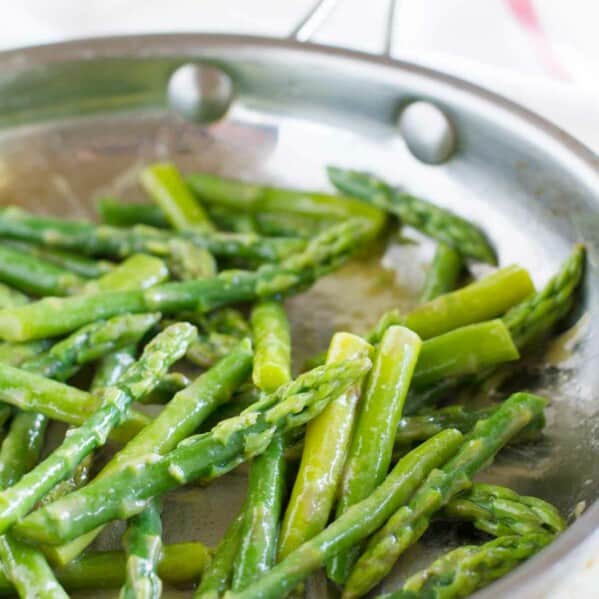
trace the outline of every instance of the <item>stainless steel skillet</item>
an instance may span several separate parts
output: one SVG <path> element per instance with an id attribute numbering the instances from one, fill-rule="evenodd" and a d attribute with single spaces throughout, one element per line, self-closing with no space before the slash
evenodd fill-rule
<path id="1" fill-rule="evenodd" d="M 504 580 L 479 594 L 483 597 L 540 597 L 570 570 L 575 549 L 599 528 L 599 367 L 599 161 L 585 148 L 550 124 L 507 101 L 454 78 L 408 64 L 349 51 L 260 38 L 207 35 L 168 35 L 88 40 L 0 53 L 0 204 L 18 202 L 29 209 L 69 216 L 92 215 L 92 198 L 108 190 L 135 197 L 135 170 L 153 158 L 174 158 L 184 169 L 201 169 L 306 188 L 325 187 L 324 166 L 330 163 L 371 169 L 482 224 L 496 244 L 502 264 L 518 261 L 530 269 L 538 284 L 543 284 L 576 241 L 586 241 L 590 253 L 582 308 L 572 321 L 579 323 L 565 339 L 549 348 L 549 365 L 535 383 L 537 389 L 552 398 L 547 440 L 534 448 L 507 450 L 484 476 L 555 502 L 565 514 L 584 513 L 551 547 Z M 388 270 L 369 264 L 352 267 L 290 302 L 298 345 L 306 352 L 323 343 L 335 327 L 364 325 L 390 304 L 408 306 L 418 285 L 422 257 L 415 249 L 394 248 L 383 257 Z M 236 95 L 225 117 L 212 125 L 196 126 L 166 112 L 165 89 L 174 70 L 188 62 L 214 65 L 231 78 Z M 168 541 L 196 538 L 212 542 L 240 502 L 243 474 L 236 474 L 205 493 L 194 490 L 174 494 L 167 507 Z M 442 110 L 452 124 L 458 145 L 447 161 L 432 166 L 414 157 L 396 125 L 397 115 L 415 100 L 428 100 Z M 438 549 L 431 541 L 422 543 L 417 554 L 422 559 Z"/>

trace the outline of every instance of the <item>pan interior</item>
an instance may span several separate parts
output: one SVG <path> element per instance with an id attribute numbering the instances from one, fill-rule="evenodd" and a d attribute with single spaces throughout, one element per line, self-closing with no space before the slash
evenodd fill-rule
<path id="1" fill-rule="evenodd" d="M 369 70 L 349 59 L 314 53 L 304 60 L 299 51 L 242 46 L 238 60 L 234 48 L 201 46 L 172 50 L 177 60 L 152 55 L 152 45 L 144 46 L 144 58 L 67 60 L 44 66 L 10 61 L 0 84 L 0 204 L 18 204 L 31 211 L 69 217 L 94 217 L 94 200 L 101 195 L 115 195 L 135 202 L 144 198 L 137 185 L 137 172 L 150 161 L 173 160 L 185 171 L 204 170 L 229 176 L 306 189 L 329 189 L 323 166 L 331 164 L 372 170 L 428 199 L 450 207 L 481 225 L 496 245 L 502 266 L 516 261 L 529 269 L 538 287 L 550 277 L 576 241 L 585 241 L 589 248 L 588 273 L 581 306 L 560 338 L 546 346 L 544 365 L 525 385 L 551 399 L 546 438 L 536 445 L 508 448 L 480 478 L 511 486 L 523 494 L 537 495 L 553 502 L 571 519 L 599 496 L 598 432 L 599 369 L 593 367 L 599 355 L 599 279 L 598 274 L 599 186 L 577 161 L 565 162 L 553 140 L 504 111 L 499 120 L 486 103 L 429 77 L 388 67 Z M 402 232 L 420 244 L 393 243 L 373 257 L 359 259 L 287 303 L 292 321 L 296 364 L 325 346 L 333 331 L 341 329 L 363 331 L 387 308 L 408 309 L 416 300 L 432 250 L 432 245 L 407 229 Z M 237 83 L 238 97 L 225 119 L 205 128 L 169 115 L 163 105 L 165 81 L 176 65 L 189 57 L 216 57 Z M 204 490 L 195 487 L 170 494 L 165 507 L 165 543 L 199 539 L 213 545 L 241 503 L 246 472 L 243 468 Z M 394 126 L 395 111 L 406 101 L 433 97 L 455 123 L 459 148 L 452 160 L 441 166 L 423 165 L 410 154 Z M 384 586 L 389 590 L 405 573 L 430 560 L 431 555 L 458 542 L 455 531 L 426 536 Z M 99 540 L 100 547 L 114 546 L 119 526 Z M 486 269 L 476 264 L 473 271 L 481 275 Z"/>

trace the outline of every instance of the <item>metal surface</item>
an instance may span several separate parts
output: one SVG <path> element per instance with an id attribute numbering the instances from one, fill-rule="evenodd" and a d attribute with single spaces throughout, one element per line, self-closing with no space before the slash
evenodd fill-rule
<path id="1" fill-rule="evenodd" d="M 579 324 L 565 337 L 548 347 L 548 364 L 532 387 L 551 397 L 547 439 L 534 447 L 507 449 L 482 477 L 555 502 L 567 516 L 585 504 L 586 512 L 552 546 L 504 580 L 480 593 L 480 597 L 541 597 L 561 577 L 569 554 L 599 526 L 599 485 L 598 434 L 599 374 L 599 179 L 597 158 L 555 127 L 500 98 L 453 78 L 408 64 L 346 51 L 255 38 L 206 35 L 177 35 L 90 40 L 0 54 L 0 203 L 19 203 L 33 210 L 67 216 L 93 215 L 92 198 L 109 191 L 137 200 L 136 172 L 152 159 L 174 159 L 184 170 L 203 169 L 227 175 L 306 188 L 327 188 L 323 167 L 329 163 L 369 169 L 478 222 L 495 242 L 502 265 L 517 261 L 530 269 L 539 286 L 547 280 L 576 241 L 588 243 L 589 261 L 582 306 L 573 321 Z M 334 328 L 363 328 L 388 306 L 409 307 L 421 281 L 429 247 L 392 246 L 381 262 L 354 263 L 334 277 L 328 277 L 309 292 L 288 302 L 293 321 L 296 360 L 325 344 Z M 170 76 L 182 64 L 198 61 L 216 65 L 230 76 L 238 94 L 225 119 L 203 128 L 166 113 L 166 87 Z M 166 505 L 167 542 L 197 538 L 213 543 L 241 502 L 244 474 L 238 472 L 205 491 L 194 489 L 173 493 Z M 414 100 L 432 101 L 452 120 L 458 147 L 448 162 L 435 167 L 414 158 L 397 131 L 396 120 L 401 108 Z M 429 559 L 443 544 L 426 537 L 401 563 L 396 576 Z M 445 536 L 445 547 L 455 541 Z"/>

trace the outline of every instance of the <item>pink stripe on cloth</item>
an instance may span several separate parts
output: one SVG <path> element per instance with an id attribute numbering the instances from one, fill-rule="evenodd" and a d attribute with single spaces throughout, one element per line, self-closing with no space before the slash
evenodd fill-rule
<path id="1" fill-rule="evenodd" d="M 550 41 L 547 37 L 541 23 L 534 5 L 533 0 L 505 0 L 505 1 L 511 12 L 523 28 L 527 29 L 532 36 L 540 59 L 545 67 L 554 78 L 565 79 L 570 79 L 569 75 L 554 54 Z"/>

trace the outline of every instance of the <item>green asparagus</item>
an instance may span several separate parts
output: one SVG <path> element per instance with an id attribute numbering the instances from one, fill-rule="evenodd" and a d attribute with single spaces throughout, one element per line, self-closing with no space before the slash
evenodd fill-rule
<path id="1" fill-rule="evenodd" d="M 522 496 L 507 488 L 495 485 L 475 483 L 469 490 L 451 500 L 443 509 L 443 515 L 455 519 L 472 521 L 476 528 L 495 536 L 516 535 L 525 535 L 536 532 L 540 533 L 559 534 L 565 527 L 565 522 L 555 507 L 548 503 L 535 497 Z"/>
<path id="2" fill-rule="evenodd" d="M 193 196 L 178 170 L 173 164 L 164 163 L 162 164 L 154 164 L 146 168 L 141 172 L 140 179 L 142 186 L 152 199 L 161 209 L 172 227 L 179 230 L 191 227 L 198 227 L 210 231 L 214 231 L 214 226 L 210 221 L 208 216 L 201 205 Z"/>
<path id="3" fill-rule="evenodd" d="M 34 216 L 12 206 L 0 209 L 0 238 L 16 239 L 38 243 L 45 246 L 81 253 L 85 255 L 121 259 L 135 253 L 147 253 L 163 257 L 170 256 L 170 242 L 178 240 L 186 240 L 218 256 L 259 260 L 278 260 L 294 252 L 301 251 L 305 245 L 305 240 L 290 238 L 268 238 L 251 234 L 247 235 L 193 230 L 174 232 L 142 225 L 129 228 L 114 227 L 107 225 L 96 225 L 87 221 L 68 221 L 55 218 Z"/>
<path id="4" fill-rule="evenodd" d="M 87 279 L 94 279 L 109 273 L 115 265 L 107 261 L 99 260 L 95 260 L 73 253 L 55 249 L 51 249 L 38 245 L 24 241 L 8 241 L 4 240 L 3 244 L 20 252 L 25 253 L 52 263 L 74 274 Z"/>
<path id="5" fill-rule="evenodd" d="M 151 501 L 144 511 L 130 519 L 123 540 L 127 557 L 126 580 L 121 590 L 120 599 L 161 599 L 162 583 L 156 571 L 162 548 L 162 525 L 160 517 L 160 509 L 157 501 Z"/>
<path id="6" fill-rule="evenodd" d="M 0 283 L 0 309 L 18 306 L 28 303 L 30 301 L 27 295 L 3 283 Z"/>
<path id="7" fill-rule="evenodd" d="M 439 558 L 427 568 L 411 576 L 398 591 L 378 596 L 379 599 L 458 599 L 466 597 L 495 580 L 503 576 L 547 545 L 553 539 L 552 535 L 541 533 L 533 533 L 522 536 L 504 536 L 479 546 L 463 546 L 453 550 Z"/>
<path id="8" fill-rule="evenodd" d="M 421 302 L 427 302 L 454 290 L 457 286 L 463 267 L 463 262 L 459 252 L 452 247 L 442 242 L 440 242 L 437 246 L 433 260 L 427 273 L 423 290 L 421 294 Z"/>
<path id="9" fill-rule="evenodd" d="M 62 585 L 70 591 L 85 590 L 118 589 L 125 582 L 126 574 L 126 557 L 122 551 L 99 551 L 87 553 L 79 559 L 55 570 L 55 575 Z M 164 547 L 163 554 L 158 564 L 158 574 L 164 582 L 176 586 L 187 585 L 198 580 L 210 562 L 210 551 L 203 545 L 197 542 L 168 545 Z M 0 569 L 0 596 L 13 595 L 14 589 L 4 573 Z"/>
<path id="10" fill-rule="evenodd" d="M 320 220 L 327 219 L 343 220 L 353 218 L 369 219 L 378 230 L 383 226 L 385 217 L 382 211 L 350 197 L 341 198 L 333 195 L 269 187 L 227 179 L 204 173 L 195 173 L 187 177 L 187 182 L 195 194 L 207 205 L 225 206 L 238 212 L 259 215 L 265 213 L 281 213 L 287 218 L 296 216 L 305 217 L 315 217 Z"/>
<path id="11" fill-rule="evenodd" d="M 264 453 L 254 458 L 250 469 L 248 491 L 243 511 L 243 522 L 231 585 L 233 589 L 243 589 L 275 564 L 280 519 L 285 488 L 285 439 L 279 434 L 271 442 Z M 255 353 L 252 376 L 255 386 L 267 393 L 274 391 L 291 380 L 291 353 L 289 324 L 283 307 L 278 302 L 266 301 L 256 305 L 252 312 L 251 321 L 255 346 Z"/>
<path id="12" fill-rule="evenodd" d="M 241 512 L 232 521 L 215 551 L 213 558 L 207 567 L 200 584 L 197 589 L 194 595 L 194 599 L 218 599 L 221 595 L 228 587 L 232 576 L 235 558 L 238 550 L 242 527 L 244 520 L 244 512 L 242 507 Z"/>
<path id="13" fill-rule="evenodd" d="M 365 375 L 370 367 L 370 361 L 364 358 L 337 362 L 306 373 L 261 400 L 234 418 L 221 422 L 211 432 L 188 438 L 174 450 L 160 458 L 153 454 L 139 455 L 136 460 L 54 503 L 37 510 L 22 520 L 13 528 L 22 538 L 47 544 L 61 544 L 116 518 L 127 518 L 143 510 L 150 499 L 198 478 L 212 478 L 224 474 L 242 462 L 263 452 L 275 435 L 300 427 L 320 413 L 330 400 L 343 393 Z"/>
<path id="14" fill-rule="evenodd" d="M 247 301 L 298 291 L 313 283 L 316 279 L 339 266 L 363 243 L 371 238 L 374 231 L 360 220 L 343 223 L 324 232 L 310 242 L 304 251 L 277 264 L 264 265 L 255 271 L 225 271 L 214 277 L 192 281 L 159 285 L 150 289 L 99 293 L 92 295 L 62 299 L 48 298 L 20 307 L 0 311 L 0 337 L 12 341 L 35 339 L 67 333 L 93 321 L 121 314 L 157 311 L 171 313 L 191 309 L 204 312 L 235 302 Z"/>
<path id="15" fill-rule="evenodd" d="M 26 293 L 36 295 L 65 296 L 78 292 L 83 284 L 84 280 L 73 273 L 46 260 L 19 251 L 2 243 L 0 247 L 0 281 Z"/>
<path id="16" fill-rule="evenodd" d="M 107 197 L 99 198 L 96 204 L 96 209 L 103 223 L 113 226 L 120 227 L 130 227 L 136 225 L 147 225 L 156 228 L 169 228 L 169 223 L 160 207 L 152 204 L 127 203 L 115 198 Z"/>
<path id="17" fill-rule="evenodd" d="M 341 551 L 347 550 L 376 531 L 397 508 L 405 503 L 433 469 L 442 466 L 456 451 L 462 442 L 463 436 L 456 430 L 448 429 L 425 442 L 401 459 L 394 467 L 382 484 L 367 498 L 355 504 L 320 533 L 303 543 L 251 586 L 240 592 L 226 594 L 227 599 L 251 599 L 258 597 L 265 599 L 274 599 L 285 596 L 304 579 L 323 565 L 332 557 Z"/>
<path id="18" fill-rule="evenodd" d="M 282 559 L 301 544 L 318 533 L 325 527 L 331 513 L 338 486 L 341 479 L 347 452 L 350 443 L 356 410 L 362 387 L 362 379 L 357 379 L 354 385 L 348 387 L 344 394 L 339 394 L 306 428 L 304 447 L 301 460 L 282 523 L 278 551 L 278 560 Z M 345 333 L 337 333 L 331 341 L 327 358 L 327 364 L 333 364 L 340 360 L 354 360 L 363 359 L 371 353 L 372 348 L 361 337 Z"/>
<path id="19" fill-rule="evenodd" d="M 381 180 L 367 173 L 342 169 L 329 166 L 327 170 L 329 178 L 335 187 L 343 193 L 363 200 L 379 208 L 398 216 L 404 224 L 411 226 L 434 238 L 455 248 L 462 256 L 494 264 L 497 260 L 495 251 L 484 234 L 476 226 L 448 210 L 394 188 Z"/>
<path id="20" fill-rule="evenodd" d="M 359 597 L 375 586 L 389 571 L 406 548 L 420 538 L 427 528 L 433 515 L 458 493 L 470 485 L 472 476 L 481 468 L 489 463 L 500 449 L 529 423 L 535 416 L 543 411 L 546 401 L 538 396 L 524 393 L 517 393 L 504 402 L 499 409 L 488 418 L 478 422 L 456 455 L 442 469 L 433 471 L 407 505 L 400 508 L 370 540 L 366 549 L 357 562 L 347 581 L 343 595 L 348 598 Z"/>
<path id="21" fill-rule="evenodd" d="M 61 445 L 42 462 L 27 474 L 17 483 L 0 493 L 0 531 L 4 531 L 25 514 L 55 485 L 69 476 L 80 462 L 84 458 L 96 448 L 103 445 L 112 429 L 122 421 L 130 404 L 136 399 L 143 396 L 156 385 L 171 364 L 182 356 L 196 332 L 194 327 L 186 323 L 181 323 L 170 327 L 156 337 L 147 345 L 141 358 L 129 368 L 114 387 L 104 388 L 101 393 L 101 406 L 78 428 L 71 430 Z"/>
<path id="22" fill-rule="evenodd" d="M 386 477 L 391 461 L 397 425 L 402 413 L 404 403 L 420 353 L 422 342 L 416 334 L 402 327 L 394 326 L 388 328 L 378 346 L 372 369 L 367 380 L 364 396 L 360 404 L 354 432 L 346 461 L 340 488 L 336 512 L 337 519 L 352 505 L 367 497 Z M 348 551 L 337 554 L 327 566 L 328 577 L 340 584 L 344 582 L 360 552 L 358 546 Z"/>

